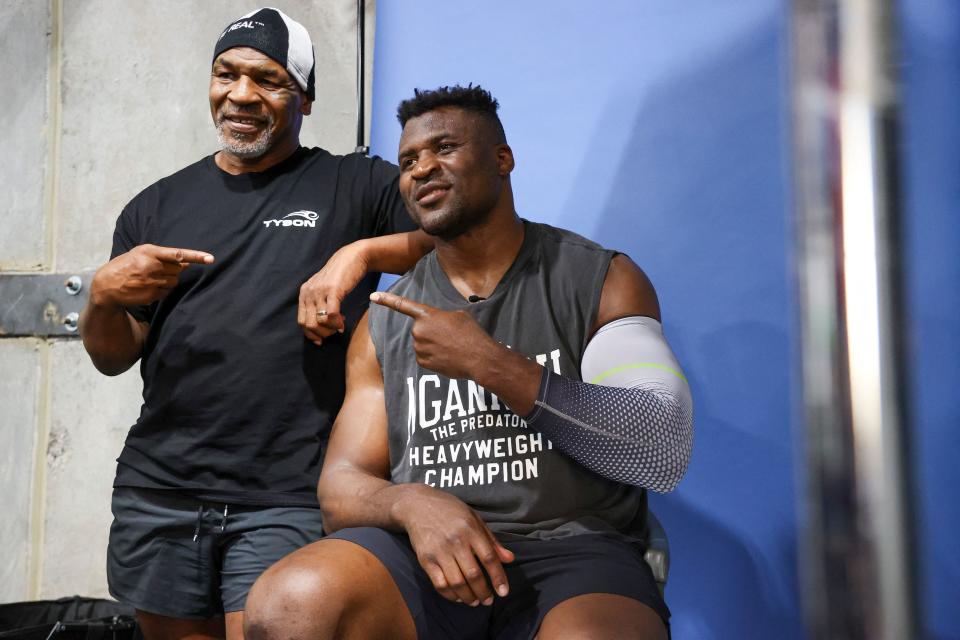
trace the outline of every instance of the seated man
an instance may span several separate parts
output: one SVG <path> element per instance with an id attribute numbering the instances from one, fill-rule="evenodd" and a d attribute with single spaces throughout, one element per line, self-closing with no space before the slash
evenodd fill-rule
<path id="1" fill-rule="evenodd" d="M 254 586 L 246 607 L 246 637 L 262 638 L 666 638 L 669 612 L 642 557 L 647 489 L 671 491 L 685 472 L 692 446 L 692 405 L 685 379 L 661 333 L 656 292 L 642 271 L 628 258 L 569 232 L 518 218 L 509 179 L 515 163 L 496 112 L 498 103 L 481 87 L 445 87 L 400 103 L 400 190 L 414 220 L 436 240 L 436 247 L 387 293 L 375 293 L 368 317 L 361 320 L 348 351 L 346 398 L 333 430 L 318 489 L 325 526 L 333 535 L 289 555 L 266 572 Z"/>

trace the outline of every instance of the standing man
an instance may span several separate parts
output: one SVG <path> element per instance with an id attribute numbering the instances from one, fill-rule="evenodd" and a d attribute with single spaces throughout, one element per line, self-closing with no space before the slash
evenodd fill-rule
<path id="1" fill-rule="evenodd" d="M 146 188 L 127 205 L 117 221 L 111 260 L 96 273 L 80 327 L 84 344 L 98 370 L 115 376 L 139 360 L 144 383 L 143 406 L 118 459 L 108 560 L 109 592 L 135 608 L 146 638 L 241 638 L 243 602 L 256 577 L 278 558 L 323 535 L 315 488 L 332 420 L 342 403 L 347 335 L 363 311 L 381 270 L 403 273 L 433 244 L 420 232 L 386 236 L 413 228 L 397 190 L 397 168 L 377 158 L 338 156 L 299 144 L 300 127 L 314 100 L 314 50 L 306 29 L 276 9 L 265 8 L 243 16 L 224 29 L 214 48 L 208 99 L 222 150 Z"/>
<path id="2" fill-rule="evenodd" d="M 400 190 L 413 217 L 436 241 L 436 251 L 425 257 L 387 293 L 373 293 L 374 306 L 359 324 L 348 353 L 346 398 L 336 423 L 318 489 L 327 529 L 336 533 L 283 559 L 263 575 L 250 593 L 245 627 L 251 640 L 331 637 L 449 639 L 666 638 L 669 612 L 642 557 L 647 490 L 671 491 L 685 472 L 692 448 L 692 403 L 688 385 L 660 329 L 658 299 L 646 275 L 628 258 L 569 232 L 518 218 L 509 179 L 515 163 L 497 114 L 497 102 L 481 87 L 445 87 L 400 103 Z"/>

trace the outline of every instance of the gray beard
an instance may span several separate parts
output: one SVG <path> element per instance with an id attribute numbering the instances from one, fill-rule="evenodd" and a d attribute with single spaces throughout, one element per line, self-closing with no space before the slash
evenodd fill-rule
<path id="1" fill-rule="evenodd" d="M 224 133 L 224 121 L 222 117 L 217 123 L 217 135 L 221 149 L 239 158 L 246 159 L 258 158 L 266 153 L 271 147 L 273 143 L 272 128 L 274 122 L 270 118 L 265 129 L 254 138 L 246 139 L 250 137 L 242 134 L 233 134 L 232 139 L 228 141 Z"/>

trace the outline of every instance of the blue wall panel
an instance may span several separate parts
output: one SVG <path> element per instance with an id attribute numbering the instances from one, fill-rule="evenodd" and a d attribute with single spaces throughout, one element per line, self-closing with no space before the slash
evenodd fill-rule
<path id="1" fill-rule="evenodd" d="M 491 90 L 501 103 L 501 115 L 518 163 L 512 179 L 520 215 L 569 228 L 630 255 L 645 269 L 658 289 L 667 333 L 694 387 L 697 421 L 695 452 L 689 473 L 675 493 L 651 499 L 671 539 L 673 567 L 667 592 L 676 640 L 803 637 L 799 601 L 796 517 L 797 438 L 793 416 L 795 309 L 789 258 L 790 235 L 788 57 L 786 3 L 770 0 L 658 2 L 651 0 L 620 0 L 586 5 L 571 1 L 496 2 L 379 2 L 378 6 L 372 137 L 373 152 L 394 160 L 400 131 L 393 110 L 416 87 L 475 82 Z M 922 206 L 954 235 L 935 242 L 949 266 L 914 271 L 914 285 L 924 280 L 921 309 L 936 287 L 952 301 L 915 318 L 930 339 L 922 341 L 921 422 L 934 425 L 919 450 L 934 456 L 936 464 L 923 471 L 922 486 L 947 480 L 947 459 L 958 451 L 930 451 L 956 434 L 957 402 L 937 405 L 944 386 L 958 383 L 957 365 L 930 364 L 943 337 L 958 353 L 956 321 L 947 326 L 944 315 L 958 316 L 958 298 L 947 283 L 956 283 L 957 218 L 946 203 L 957 202 L 956 181 L 944 174 L 938 191 L 912 192 L 911 207 Z M 937 26 L 943 45 L 931 53 L 924 45 L 906 47 L 908 56 L 935 55 L 951 70 L 956 108 L 956 16 L 946 1 L 929 3 L 914 31 L 924 41 L 926 28 Z M 950 567 L 925 572 L 925 593 L 957 594 L 956 554 Z M 911 122 L 933 134 L 926 120 L 945 105 L 943 92 L 915 104 Z M 956 127 L 946 145 L 950 168 L 910 167 L 910 176 L 927 179 L 957 170 Z M 934 512 L 925 497 L 924 524 L 940 527 L 960 522 L 955 505 Z M 930 612 L 940 638 L 960 633 L 943 607 Z M 944 560 L 947 533 L 939 533 L 925 553 L 928 565 Z M 907 88 L 928 86 L 943 68 L 908 79 Z M 913 228 L 909 240 L 915 248 L 927 242 L 933 231 Z M 954 20 L 952 30 L 930 15 L 933 5 Z M 946 501 L 948 488 L 927 495 Z"/>
<path id="2" fill-rule="evenodd" d="M 911 326 L 910 345 L 912 355 L 918 531 L 920 548 L 921 598 L 929 639 L 960 639 L 960 445 L 960 117 L 960 4 L 953 0 L 913 0 L 901 3 L 903 118 L 904 144 L 905 240 L 908 293 L 907 317 Z"/>

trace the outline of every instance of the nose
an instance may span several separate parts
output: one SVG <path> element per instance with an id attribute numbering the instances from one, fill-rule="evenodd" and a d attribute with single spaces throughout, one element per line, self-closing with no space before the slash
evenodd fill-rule
<path id="1" fill-rule="evenodd" d="M 258 94 L 256 90 L 256 84 L 248 75 L 241 75 L 231 84 L 228 95 L 229 99 L 236 104 L 250 104 L 254 102 L 258 99 Z"/>
<path id="2" fill-rule="evenodd" d="M 417 180 L 423 180 L 430 176 L 437 168 L 436 156 L 432 152 L 426 151 L 421 154 L 416 163 L 412 171 L 412 177 Z"/>

